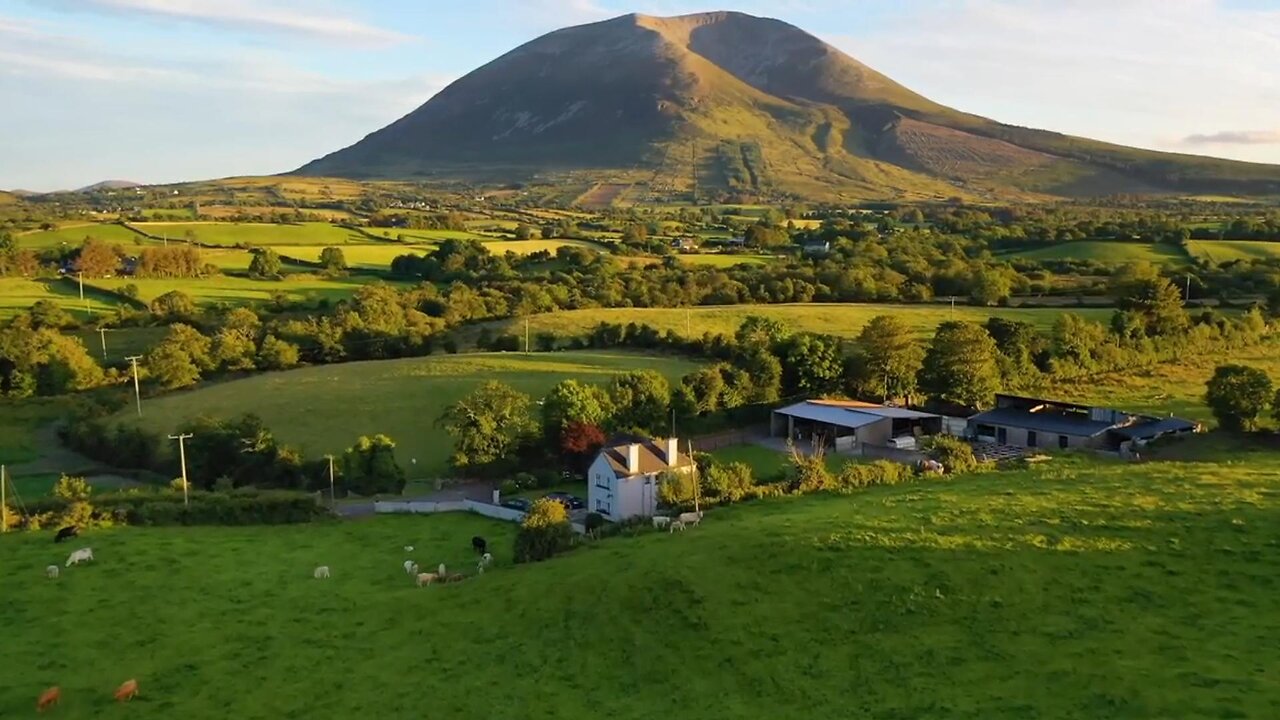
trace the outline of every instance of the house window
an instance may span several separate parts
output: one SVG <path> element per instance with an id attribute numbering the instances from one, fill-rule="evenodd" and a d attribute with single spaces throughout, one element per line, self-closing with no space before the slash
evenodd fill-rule
<path id="1" fill-rule="evenodd" d="M 1007 436 L 1007 429 L 1002 427 L 1001 428 L 997 428 L 996 439 L 999 444 L 1007 444 L 1008 439 Z"/>
<path id="2" fill-rule="evenodd" d="M 610 485 L 607 479 L 604 475 L 600 473 L 596 473 L 594 477 L 595 484 L 597 488 L 606 489 L 610 489 Z"/>
<path id="3" fill-rule="evenodd" d="M 1028 430 L 1027 433 L 1026 446 L 1032 448 L 1037 447 L 1038 436 L 1036 431 L 1032 431 Z"/>
<path id="4" fill-rule="evenodd" d="M 1061 449 L 1067 449 L 1069 446 L 1069 437 L 1065 435 L 1058 435 L 1058 447 Z"/>
<path id="5" fill-rule="evenodd" d="M 603 500 L 597 499 L 595 508 L 596 512 L 606 515 L 610 515 L 610 504 Z"/>

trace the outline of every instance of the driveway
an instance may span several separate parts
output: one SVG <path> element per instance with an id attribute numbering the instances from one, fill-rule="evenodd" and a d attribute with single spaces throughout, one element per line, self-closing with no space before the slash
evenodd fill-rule
<path id="1" fill-rule="evenodd" d="M 488 502 L 492 500 L 493 484 L 478 482 L 460 485 L 426 494 L 378 498 L 378 500 L 393 500 L 397 502 L 426 502 L 459 501 L 466 499 L 482 502 Z M 336 511 L 338 515 L 344 518 L 360 518 L 374 515 L 374 498 L 339 501 Z"/>

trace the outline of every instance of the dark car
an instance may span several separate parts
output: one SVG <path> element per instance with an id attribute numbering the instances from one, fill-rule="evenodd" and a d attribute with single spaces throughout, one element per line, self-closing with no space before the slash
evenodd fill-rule
<path id="1" fill-rule="evenodd" d="M 559 492 L 554 492 L 546 494 L 545 498 L 559 502 L 569 510 L 579 510 L 585 508 L 585 503 L 582 499 L 567 493 Z"/>
<path id="2" fill-rule="evenodd" d="M 532 505 L 531 501 L 525 498 L 512 498 L 501 501 L 501 506 L 511 509 L 517 510 L 521 512 L 528 512 Z"/>

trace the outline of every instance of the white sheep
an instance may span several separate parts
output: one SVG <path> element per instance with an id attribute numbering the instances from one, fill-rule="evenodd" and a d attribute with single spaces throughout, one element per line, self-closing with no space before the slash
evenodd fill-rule
<path id="1" fill-rule="evenodd" d="M 71 553 L 66 562 L 66 567 L 69 567 L 74 564 L 78 564 L 83 561 L 93 561 L 94 559 L 93 553 L 91 548 L 80 548 Z"/>
<path id="2" fill-rule="evenodd" d="M 437 571 L 437 575 L 442 578 L 447 576 L 446 565 L 443 562 L 439 564 Z"/>
<path id="3" fill-rule="evenodd" d="M 408 553 L 413 552 L 414 548 L 412 545 L 407 545 L 405 546 L 404 547 L 404 552 Z"/>
<path id="4" fill-rule="evenodd" d="M 60 571 L 57 565 L 50 565 L 46 567 L 46 576 L 51 579 L 55 579 L 59 577 Z"/>
<path id="5" fill-rule="evenodd" d="M 482 555 L 481 560 L 482 564 L 486 566 L 490 565 L 492 563 L 493 557 L 491 553 L 486 552 Z"/>
<path id="6" fill-rule="evenodd" d="M 438 576 L 432 573 L 421 573 L 416 576 L 416 583 L 419 588 L 425 585 L 429 585 L 436 580 Z"/>
<path id="7" fill-rule="evenodd" d="M 410 559 L 411 560 L 405 560 L 403 564 L 403 568 L 407 574 L 416 574 L 417 565 L 414 561 Z"/>
<path id="8" fill-rule="evenodd" d="M 661 529 L 669 526 L 671 522 L 671 518 L 667 516 L 654 516 L 652 519 L 653 528 L 657 529 Z"/>
<path id="9" fill-rule="evenodd" d="M 330 570 L 328 566 L 319 566 L 314 569 L 313 576 L 315 579 L 330 578 Z"/>
<path id="10" fill-rule="evenodd" d="M 669 533 L 673 533 L 677 530 L 682 532 L 686 529 L 685 523 L 679 520 L 673 520 L 669 525 Z"/>
<path id="11" fill-rule="evenodd" d="M 677 520 L 687 526 L 697 526 L 703 517 L 703 511 L 698 511 L 696 512 L 690 512 L 682 513 L 678 516 Z"/>

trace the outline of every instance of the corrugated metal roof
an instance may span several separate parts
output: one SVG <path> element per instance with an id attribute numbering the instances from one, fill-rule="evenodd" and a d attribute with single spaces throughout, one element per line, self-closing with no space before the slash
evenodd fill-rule
<path id="1" fill-rule="evenodd" d="M 1033 412 L 1012 408 L 998 408 L 972 416 L 969 420 L 970 425 L 979 423 L 1000 426 L 1009 426 L 1023 428 L 1035 431 L 1085 437 L 1095 436 L 1111 428 L 1112 423 L 1090 420 L 1085 417 L 1075 417 L 1059 413 Z"/>
<path id="2" fill-rule="evenodd" d="M 1164 434 L 1182 432 L 1193 432 L 1198 428 L 1198 424 L 1188 420 L 1174 417 L 1152 420 L 1114 429 L 1113 432 L 1127 439 L 1136 439 L 1149 440 Z"/>
<path id="3" fill-rule="evenodd" d="M 853 409 L 804 401 L 774 411 L 774 412 L 796 418 L 825 423 L 842 427 L 857 428 L 876 423 L 887 418 L 881 416 L 870 414 L 862 409 Z"/>
<path id="4" fill-rule="evenodd" d="M 871 407 L 861 408 L 857 411 L 880 416 L 897 419 L 915 419 L 938 418 L 940 415 L 913 410 L 905 408 L 882 406 L 875 406 Z"/>

